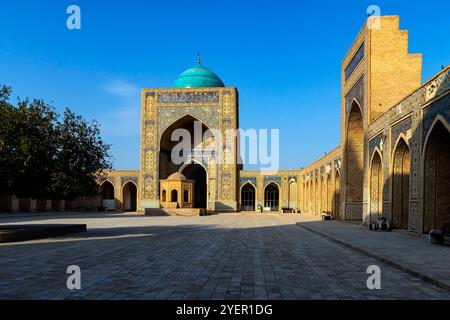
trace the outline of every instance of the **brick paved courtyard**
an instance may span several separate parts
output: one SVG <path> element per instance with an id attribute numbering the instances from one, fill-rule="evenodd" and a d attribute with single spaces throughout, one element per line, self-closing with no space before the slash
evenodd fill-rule
<path id="1" fill-rule="evenodd" d="M 89 232 L 60 238 L 0 245 L 0 299 L 7 299 L 450 299 L 449 292 L 352 250 L 296 225 L 299 220 L 299 215 L 278 216 L 274 215 L 257 216 L 232 214 L 203 217 L 147 217 L 118 214 L 114 215 L 83 214 L 76 215 L 0 218 L 0 223 L 87 223 Z M 66 287 L 66 268 L 70 265 L 77 265 L 82 269 L 81 291 L 69 291 Z M 380 265 L 382 290 L 370 290 L 366 288 L 367 272 L 368 265 Z"/>

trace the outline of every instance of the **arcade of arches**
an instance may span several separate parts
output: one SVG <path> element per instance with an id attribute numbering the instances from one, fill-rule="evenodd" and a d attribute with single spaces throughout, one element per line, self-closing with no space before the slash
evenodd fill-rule
<path id="1" fill-rule="evenodd" d="M 130 181 L 126 182 L 121 186 L 121 190 L 117 193 L 116 188 L 109 180 L 104 181 L 100 186 L 101 202 L 101 207 L 105 208 L 105 210 L 120 210 L 126 212 L 135 212 L 137 209 L 137 186 L 135 182 Z M 116 201 L 118 195 L 121 195 L 121 201 Z"/>
<path id="2" fill-rule="evenodd" d="M 142 90 L 141 115 L 140 168 L 136 170 L 114 170 L 107 173 L 106 181 L 101 181 L 96 207 L 114 210 L 146 212 L 152 210 L 162 210 L 162 203 L 183 204 L 213 212 L 257 211 L 294 212 L 317 214 L 328 212 L 336 219 L 350 220 L 368 224 L 381 217 L 388 218 L 393 227 L 418 234 L 441 228 L 450 221 L 450 194 L 447 189 L 450 175 L 450 67 L 446 67 L 422 84 L 422 55 L 408 53 L 408 33 L 399 29 L 400 21 L 398 16 L 381 16 L 381 28 L 373 33 L 365 23 L 342 60 L 341 78 L 335 80 L 341 83 L 340 116 L 341 129 L 339 145 L 314 162 L 303 168 L 274 171 L 244 170 L 238 162 L 238 136 L 227 137 L 225 132 L 239 129 L 239 96 L 237 88 L 225 85 L 215 73 L 201 65 L 196 65 L 180 75 L 171 88 L 151 88 Z M 31 199 L 19 199 L 12 197 L 0 197 L 0 210 L 16 211 L 59 208 L 78 206 L 60 200 L 46 201 Z M 192 183 L 192 189 L 185 188 L 183 184 L 176 190 L 161 188 L 160 183 L 176 172 Z M 177 129 L 191 134 L 191 141 L 183 141 L 194 151 L 182 155 L 176 147 L 180 141 Z M 216 142 L 224 136 L 226 144 L 216 151 Z M 303 146 L 301 142 L 294 146 L 301 152 Z M 173 155 L 177 153 L 181 161 L 174 161 Z M 200 140 L 196 138 L 194 132 L 201 132 Z"/>

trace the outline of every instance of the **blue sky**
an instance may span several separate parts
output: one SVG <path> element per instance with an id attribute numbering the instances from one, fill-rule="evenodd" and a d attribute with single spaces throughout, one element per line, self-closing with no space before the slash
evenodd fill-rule
<path id="1" fill-rule="evenodd" d="M 44 1 L 2 0 L 0 15 L 0 84 L 12 85 L 15 96 L 41 98 L 52 102 L 59 112 L 68 107 L 89 119 L 96 119 L 101 123 L 104 140 L 111 144 L 115 169 L 139 169 L 139 129 L 140 87 L 170 87 L 180 73 L 196 63 L 196 52 L 201 51 L 203 64 L 217 73 L 227 85 L 237 87 L 240 94 L 240 127 L 245 128 L 280 128 L 280 149 L 281 167 L 287 169 L 305 166 L 340 144 L 340 66 L 342 59 L 367 17 L 366 8 L 373 3 L 380 6 L 382 15 L 400 14 L 401 27 L 410 31 L 410 53 L 423 53 L 423 80 L 429 78 L 450 62 L 450 26 L 448 22 L 450 3 L 446 0 L 437 0 L 432 2 L 399 0 L 383 1 L 284 1 L 233 1 L 138 1 L 48 0 Z M 66 8 L 72 4 L 80 5 L 82 15 L 82 30 L 70 32 L 66 27 Z"/>

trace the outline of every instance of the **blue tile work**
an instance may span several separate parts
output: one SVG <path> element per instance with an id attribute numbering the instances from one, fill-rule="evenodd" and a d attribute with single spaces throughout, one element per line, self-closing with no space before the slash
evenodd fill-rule
<path id="1" fill-rule="evenodd" d="M 423 143 L 427 136 L 430 129 L 437 115 L 441 115 L 449 124 L 450 122 L 450 95 L 446 95 L 446 96 L 436 101 L 429 106 L 424 110 L 423 119 Z"/>
<path id="2" fill-rule="evenodd" d="M 364 114 L 365 107 L 364 96 L 364 74 L 355 84 L 349 91 L 345 97 L 346 109 L 347 114 L 349 112 L 352 105 L 354 98 L 358 102 L 361 108 L 361 110 Z"/>
<path id="3" fill-rule="evenodd" d="M 384 137 L 383 133 L 381 133 L 377 135 L 377 136 L 370 140 L 369 145 L 369 156 L 371 160 L 373 153 L 376 147 L 379 147 L 381 139 Z"/>
<path id="4" fill-rule="evenodd" d="M 381 151 L 381 159 L 384 172 L 385 175 L 386 173 L 386 169 L 388 168 L 387 163 L 387 155 L 384 151 L 387 142 L 386 137 L 383 133 L 380 133 L 369 142 L 369 154 L 370 160 L 371 162 L 376 147 L 380 149 L 380 144 L 382 140 L 383 139 L 384 139 L 383 143 L 383 147 Z M 383 199 L 388 199 L 388 189 L 384 185 L 382 195 Z M 388 206 L 383 206 L 383 216 L 389 216 Z M 370 165 L 369 163 L 369 167 L 370 169 Z"/>
<path id="5" fill-rule="evenodd" d="M 439 95 L 449 90 L 450 88 L 450 69 L 447 69 L 447 70 L 436 78 L 437 85 L 436 94 L 437 95 Z"/>
<path id="6" fill-rule="evenodd" d="M 355 55 L 345 70 L 345 80 L 347 80 L 351 75 L 355 69 L 364 57 L 365 49 L 365 44 L 363 43 L 356 53 Z"/>
<path id="7" fill-rule="evenodd" d="M 441 98 L 434 102 L 424 110 L 423 117 L 423 140 L 426 137 L 437 115 L 441 115 L 446 121 L 450 123 L 450 107 L 449 97 L 448 95 L 442 98 Z M 445 93 L 450 90 L 450 69 L 447 69 L 427 85 L 425 94 L 429 100 L 430 99 L 437 97 Z"/>
<path id="8" fill-rule="evenodd" d="M 243 186 L 245 183 L 250 182 L 255 186 L 257 185 L 257 182 L 256 177 L 240 177 L 240 186 Z"/>
<path id="9" fill-rule="evenodd" d="M 219 92 L 210 91 L 204 92 L 184 91 L 182 92 L 166 92 L 158 94 L 158 103 L 167 103 L 171 104 L 176 103 L 219 103 Z"/>
<path id="10" fill-rule="evenodd" d="M 279 176 L 264 176 L 264 186 L 266 186 L 272 182 L 274 182 L 280 186 L 281 188 L 281 177 Z"/>
<path id="11" fill-rule="evenodd" d="M 138 179 L 137 175 L 135 176 L 122 176 L 121 179 L 121 184 L 122 186 L 129 181 L 131 181 L 135 183 L 137 186 L 138 184 Z"/>
<path id="12" fill-rule="evenodd" d="M 395 142 L 396 143 L 399 136 L 402 133 L 406 135 L 406 133 L 412 126 L 412 119 L 413 118 L 409 117 L 400 122 L 393 126 L 391 130 L 391 149 L 392 151 L 395 146 Z"/>
<path id="13" fill-rule="evenodd" d="M 158 141 L 160 141 L 162 136 L 166 129 L 170 127 L 174 123 L 180 119 L 186 116 L 191 116 L 200 121 L 204 124 L 210 129 L 220 129 L 220 114 L 221 110 L 220 106 L 210 106 L 200 107 L 191 105 L 182 107 L 169 105 L 162 107 L 158 107 L 158 117 L 159 121 L 158 128 Z"/>

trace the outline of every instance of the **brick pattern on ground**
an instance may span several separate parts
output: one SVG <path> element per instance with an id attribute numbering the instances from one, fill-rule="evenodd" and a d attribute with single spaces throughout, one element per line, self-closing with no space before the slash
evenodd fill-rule
<path id="1" fill-rule="evenodd" d="M 259 299 L 450 299 L 450 292 L 423 281 L 416 277 L 342 246 L 296 225 L 301 220 L 300 215 L 262 215 L 258 216 L 229 214 L 201 217 L 148 217 L 128 215 L 76 215 L 12 218 L 1 218 L 0 223 L 87 223 L 89 232 L 65 237 L 14 244 L 0 244 L 0 299 Z M 82 277 L 82 291 L 69 291 L 66 287 L 66 267 L 74 264 L 81 267 Z M 376 264 L 382 268 L 382 290 L 370 290 L 366 288 L 367 266 Z"/>
<path id="2" fill-rule="evenodd" d="M 379 260 L 384 261 L 402 270 L 407 271 L 442 287 L 450 291 L 450 270 L 448 267 L 450 264 L 450 247 L 445 245 L 429 245 L 427 235 L 419 236 L 408 234 L 407 230 L 393 230 L 393 232 L 378 232 L 370 231 L 367 227 L 352 223 L 348 223 L 341 221 L 330 221 L 322 222 L 315 216 L 309 215 L 303 215 L 298 225 L 317 233 L 323 235 L 334 242 L 339 242 L 371 256 L 376 256 Z"/>

